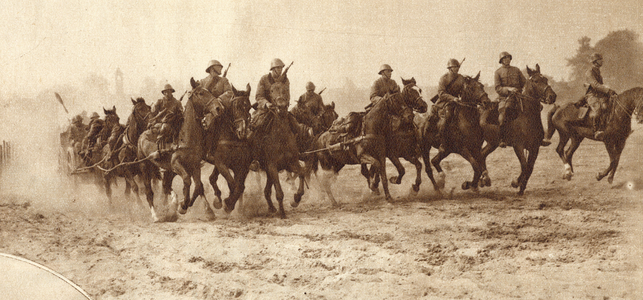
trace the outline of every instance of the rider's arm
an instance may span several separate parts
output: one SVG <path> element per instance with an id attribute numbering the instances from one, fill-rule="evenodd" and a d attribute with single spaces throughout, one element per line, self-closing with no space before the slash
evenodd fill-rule
<path id="1" fill-rule="evenodd" d="M 594 90 L 607 94 L 609 93 L 611 89 L 603 84 L 602 85 L 599 81 L 598 75 L 599 76 L 593 69 L 589 69 L 587 73 L 587 82 Z"/>
<path id="2" fill-rule="evenodd" d="M 270 76 L 268 75 L 264 75 L 260 80 L 257 87 L 256 96 L 256 100 L 258 104 L 258 109 L 265 109 L 267 105 L 265 104 L 269 102 L 266 98 L 265 95 L 269 90 L 268 91 L 269 84 L 267 76 Z"/>
<path id="3" fill-rule="evenodd" d="M 449 94 L 447 90 L 447 86 L 448 84 L 449 86 L 450 82 L 449 76 L 445 74 L 440 78 L 438 86 L 438 92 L 439 102 L 446 101 L 451 101 L 457 99 L 454 96 Z"/>
<path id="4" fill-rule="evenodd" d="M 384 93 L 380 91 L 382 90 L 381 89 L 380 78 L 373 83 L 373 84 L 370 91 L 370 96 L 369 98 L 372 103 L 376 103 L 377 102 L 381 99 Z"/>

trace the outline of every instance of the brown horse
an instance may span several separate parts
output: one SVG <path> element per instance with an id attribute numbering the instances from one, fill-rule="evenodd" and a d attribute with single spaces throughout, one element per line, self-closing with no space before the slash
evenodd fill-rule
<path id="1" fill-rule="evenodd" d="M 540 73 L 540 66 L 536 63 L 536 68 L 532 69 L 527 66 L 527 70 L 529 77 L 525 84 L 523 93 L 515 95 L 518 100 L 517 107 L 507 111 L 507 129 L 508 143 L 512 145 L 521 166 L 521 172 L 517 179 L 512 181 L 511 186 L 519 189 L 518 195 L 523 195 L 528 181 L 533 171 L 533 167 L 537 158 L 544 134 L 540 113 L 542 109 L 540 102 L 551 104 L 556 101 L 556 94 L 548 83 L 548 79 Z M 481 108 L 481 123 L 485 131 L 484 136 L 487 143 L 482 150 L 483 159 L 483 173 L 481 177 L 481 186 L 491 186 L 491 181 L 486 166 L 486 157 L 498 147 L 499 143 L 498 115 L 497 106 L 486 105 Z"/>
<path id="2" fill-rule="evenodd" d="M 203 184 L 201 180 L 201 161 L 205 157 L 204 148 L 205 131 L 201 122 L 206 114 L 211 114 L 215 117 L 219 116 L 223 108 L 222 104 L 206 89 L 199 85 L 192 77 L 190 81 L 192 89 L 188 94 L 188 99 L 185 105 L 183 114 L 184 120 L 179 130 L 178 149 L 170 155 L 159 155 L 155 133 L 151 130 L 145 131 L 138 140 L 138 159 L 150 159 L 142 165 L 146 190 L 147 199 L 155 222 L 159 221 L 153 203 L 153 193 L 151 187 L 151 180 L 155 172 L 155 167 L 164 170 L 162 178 L 163 192 L 166 200 L 168 195 L 172 195 L 172 203 L 176 202 L 175 195 L 172 191 L 172 181 L 175 175 L 179 175 L 183 180 L 183 198 L 178 211 L 183 214 L 192 206 L 199 195 L 205 198 Z M 166 219 L 171 221 L 176 219 L 176 211 L 172 211 L 175 207 L 171 207 L 170 215 Z M 193 179 L 195 184 L 195 189 L 190 198 L 190 188 Z"/>
<path id="3" fill-rule="evenodd" d="M 281 218 L 286 218 L 283 202 L 284 195 L 279 178 L 279 171 L 285 170 L 297 174 L 300 180 L 299 188 L 294 196 L 294 200 L 290 206 L 297 207 L 304 193 L 304 172 L 299 163 L 299 150 L 296 136 L 293 134 L 289 124 L 288 97 L 287 99 L 288 87 L 284 82 L 284 78 L 285 74 L 282 74 L 270 88 L 270 95 L 274 105 L 266 111 L 266 117 L 265 126 L 261 128 L 256 128 L 257 132 L 253 135 L 252 144 L 256 151 L 254 151 L 261 168 L 266 171 L 267 178 L 266 185 L 264 189 L 264 195 L 271 213 L 277 212 L 271 200 L 272 187 L 274 184 L 276 197 L 279 205 L 279 214 Z"/>
<path id="4" fill-rule="evenodd" d="M 464 76 L 465 81 L 460 101 L 449 103 L 453 106 L 453 118 L 447 125 L 445 137 L 439 137 L 435 124 L 430 124 L 428 118 L 424 119 L 418 124 L 421 134 L 420 148 L 424 159 L 426 172 L 434 187 L 438 193 L 444 186 L 445 175 L 439 163 L 451 153 L 457 153 L 470 163 L 474 172 L 472 181 L 465 181 L 461 188 L 465 190 L 470 188 L 477 189 L 479 180 L 483 169 L 483 158 L 481 152 L 483 141 L 483 130 L 479 122 L 479 114 L 477 106 L 483 103 L 489 102 L 488 96 L 479 80 L 480 72 L 476 77 Z M 431 147 L 438 148 L 438 153 L 430 160 L 430 153 Z M 438 181 L 434 180 L 431 165 L 435 167 L 438 174 Z"/>
<path id="5" fill-rule="evenodd" d="M 323 106 L 323 111 L 319 115 L 315 116 L 310 114 L 307 109 L 302 107 L 299 102 L 290 111 L 298 122 L 302 124 L 306 125 L 312 128 L 314 135 L 318 135 L 324 132 L 329 129 L 332 124 L 334 120 L 338 118 L 338 115 L 335 110 L 335 103 L 328 104 Z"/>
<path id="6" fill-rule="evenodd" d="M 115 183 L 117 175 L 111 172 L 105 172 L 106 169 L 109 169 L 118 164 L 118 158 L 114 150 L 119 148 L 123 144 L 121 139 L 124 127 L 119 123 L 120 119 L 116 112 L 116 108 L 114 107 L 111 109 L 103 109 L 105 116 L 105 125 L 99 134 L 99 137 L 96 143 L 96 147 L 103 147 L 98 151 L 94 151 L 97 155 L 92 158 L 98 161 L 94 163 L 96 166 L 96 172 L 102 176 L 101 182 L 104 184 L 104 190 L 111 205 L 112 195 L 112 184 Z"/>
<path id="7" fill-rule="evenodd" d="M 216 134 L 218 142 L 216 150 L 207 155 L 205 160 L 209 163 L 215 166 L 212 173 L 209 178 L 210 183 L 214 190 L 216 198 L 213 202 L 216 208 L 221 208 L 221 191 L 218 187 L 217 182 L 220 173 L 227 181 L 230 194 L 225 200 L 225 210 L 228 214 L 233 210 L 238 199 L 242 196 L 245 189 L 245 181 L 248 174 L 250 165 L 252 161 L 252 154 L 250 146 L 246 139 L 249 122 L 251 117 L 250 112 L 251 104 L 249 99 L 251 88 L 248 83 L 245 91 L 238 91 L 232 86 L 234 96 L 229 105 L 226 105 L 222 115 L 211 125 L 206 123 L 206 130 L 213 126 L 214 130 L 208 130 L 208 138 Z M 230 172 L 232 170 L 234 177 Z"/>
<path id="8" fill-rule="evenodd" d="M 619 95 L 612 97 L 609 102 L 609 107 L 606 111 L 607 117 L 607 125 L 605 129 L 605 136 L 603 141 L 610 158 L 610 165 L 603 171 L 598 173 L 595 178 L 599 181 L 608 175 L 608 182 L 611 184 L 627 139 L 631 132 L 631 117 L 634 112 L 639 112 L 643 104 L 643 87 L 636 87 L 626 91 Z M 555 107 L 555 111 L 548 116 L 548 138 L 553 134 L 554 129 L 558 131 L 560 139 L 556 151 L 563 162 L 564 166 L 563 179 L 571 180 L 574 171 L 572 161 L 573 155 L 580 145 L 584 138 L 594 139 L 594 132 L 590 123 L 585 119 L 578 119 L 579 113 L 578 108 L 571 103 L 559 108 Z M 565 147 L 571 138 L 571 144 L 566 150 Z"/>
<path id="9" fill-rule="evenodd" d="M 407 80 L 403 79 L 404 87 L 401 92 L 387 96 L 374 105 L 369 112 L 364 115 L 352 113 L 348 116 L 356 119 L 353 124 L 361 122 L 361 126 L 353 128 L 354 132 L 352 136 L 359 136 L 357 141 L 347 146 L 347 149 L 336 151 L 320 151 L 316 153 L 319 164 L 325 170 L 332 170 L 336 175 L 346 164 L 361 164 L 361 174 L 366 177 L 369 188 L 377 193 L 379 178 L 386 178 L 386 160 L 388 148 L 395 140 L 391 124 L 392 116 L 397 116 L 405 122 L 412 122 L 413 116 L 412 110 L 426 111 L 427 105 L 423 100 L 414 78 Z M 323 149 L 328 147 L 334 138 L 332 133 L 326 131 L 317 140 L 315 149 Z M 388 180 L 382 180 L 382 184 L 385 194 L 386 201 L 390 203 L 392 199 L 388 187 Z M 328 185 L 323 185 L 323 188 L 333 204 L 337 204 Z M 371 171 L 366 167 L 371 164 Z M 393 159 L 398 159 L 393 154 Z M 314 171 L 317 166 L 313 165 Z"/>

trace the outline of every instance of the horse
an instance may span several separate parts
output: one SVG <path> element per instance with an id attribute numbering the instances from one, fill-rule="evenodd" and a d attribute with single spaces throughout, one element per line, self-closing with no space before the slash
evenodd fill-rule
<path id="1" fill-rule="evenodd" d="M 482 103 L 489 102 L 488 96 L 479 80 L 480 72 L 476 77 L 464 76 L 464 84 L 460 101 L 455 101 L 449 104 L 454 106 L 452 120 L 446 125 L 444 137 L 439 137 L 435 124 L 429 124 L 429 118 L 422 119 L 418 125 L 421 134 L 420 147 L 425 165 L 425 170 L 435 189 L 440 194 L 440 189 L 444 187 L 444 181 L 445 175 L 439 163 L 451 153 L 457 153 L 470 163 L 474 172 L 472 180 L 463 182 L 462 189 L 466 190 L 470 188 L 477 189 L 479 180 L 483 169 L 483 158 L 481 152 L 483 141 L 483 130 L 479 122 L 479 114 L 477 106 Z M 430 155 L 431 147 L 438 148 L 438 153 L 431 160 Z M 438 181 L 434 180 L 431 165 L 438 171 Z"/>
<path id="2" fill-rule="evenodd" d="M 203 184 L 201 180 L 201 160 L 205 157 L 204 148 L 205 131 L 202 124 L 203 119 L 208 113 L 215 117 L 220 116 L 223 107 L 219 100 L 206 89 L 200 86 L 192 77 L 190 81 L 192 89 L 188 94 L 188 99 L 185 105 L 183 114 L 184 120 L 179 129 L 178 148 L 170 155 L 160 155 L 158 151 L 158 145 L 156 141 L 157 132 L 152 129 L 145 131 L 138 140 L 137 156 L 139 160 L 147 160 L 141 165 L 147 198 L 154 222 L 162 221 L 158 217 L 153 204 L 153 193 L 151 187 L 151 180 L 155 173 L 157 168 L 164 170 L 162 177 L 163 192 L 166 200 L 169 194 L 172 198 L 172 203 L 180 206 L 177 211 L 183 215 L 189 207 L 193 205 L 197 197 L 201 196 L 205 199 Z M 183 200 L 177 204 L 176 196 L 172 191 L 172 181 L 175 175 L 181 176 L 183 183 Z M 166 220 L 175 221 L 177 216 L 173 206 Z M 195 184 L 195 189 L 190 198 L 190 189 L 192 179 Z"/>
<path id="3" fill-rule="evenodd" d="M 334 120 L 338 118 L 338 115 L 335 110 L 335 103 L 331 101 L 331 104 L 323 105 L 322 112 L 318 115 L 313 115 L 305 108 L 298 102 L 290 111 L 298 122 L 305 125 L 310 126 L 313 130 L 313 134 L 318 135 L 324 132 L 329 129 L 332 124 Z"/>
<path id="4" fill-rule="evenodd" d="M 140 168 L 137 164 L 133 164 L 137 159 L 137 145 L 139 137 L 146 129 L 148 118 L 151 108 L 146 104 L 144 99 L 140 97 L 135 100 L 131 99 L 133 106 L 132 112 L 128 118 L 123 134 L 116 144 L 117 149 L 111 151 L 111 155 L 116 155 L 116 160 L 111 164 L 116 166 L 104 171 L 111 172 L 118 176 L 124 177 L 126 182 L 125 193 L 128 198 L 133 190 L 137 203 L 143 203 L 139 196 L 139 189 L 134 177 L 141 174 Z"/>
<path id="5" fill-rule="evenodd" d="M 514 151 L 521 165 L 521 174 L 511 182 L 511 186 L 519 189 L 518 194 L 523 195 L 528 181 L 533 171 L 533 167 L 537 158 L 544 134 L 540 113 L 542 109 L 540 102 L 547 104 L 554 104 L 557 96 L 549 84 L 547 78 L 541 74 L 539 65 L 536 63 L 536 68 L 532 69 L 527 66 L 528 79 L 525 84 L 522 94 L 515 94 L 518 100 L 518 107 L 507 111 L 507 137 L 509 144 L 513 146 Z M 497 106 L 486 105 L 481 108 L 481 124 L 484 129 L 484 136 L 487 143 L 482 150 L 483 159 L 483 173 L 481 177 L 482 186 L 491 186 L 491 181 L 486 166 L 486 157 L 499 146 L 499 131 L 497 123 L 498 115 Z"/>
<path id="6" fill-rule="evenodd" d="M 118 164 L 117 157 L 112 149 L 117 149 L 123 144 L 119 137 L 123 134 L 124 127 L 119 123 L 120 119 L 116 112 L 115 106 L 111 109 L 103 109 L 105 116 L 105 125 L 99 133 L 96 145 L 100 150 L 92 152 L 92 162 L 95 166 L 96 172 L 102 178 L 101 183 L 111 206 L 112 194 L 111 186 L 116 180 L 115 174 L 104 171 Z"/>
<path id="7" fill-rule="evenodd" d="M 234 96 L 219 118 L 210 125 L 210 120 L 206 117 L 206 130 L 208 130 L 208 139 L 216 135 L 218 142 L 215 150 L 205 157 L 205 161 L 215 166 L 212 173 L 209 178 L 210 183 L 214 190 L 216 199 L 213 202 L 216 209 L 221 208 L 221 191 L 216 184 L 220 173 L 227 181 L 230 194 L 224 201 L 225 205 L 224 209 L 228 213 L 232 212 L 238 199 L 242 196 L 245 189 L 245 181 L 248 174 L 252 160 L 252 154 L 250 146 L 246 139 L 249 122 L 251 117 L 250 112 L 251 104 L 249 99 L 251 88 L 248 83 L 245 91 L 238 91 L 233 85 L 232 88 Z M 209 130 L 212 126 L 215 130 Z M 232 170 L 234 177 L 230 172 Z"/>
<path id="8" fill-rule="evenodd" d="M 598 182 L 607 176 L 611 185 L 623 150 L 627 139 L 632 131 L 631 124 L 632 113 L 640 112 L 643 105 L 643 87 L 634 87 L 616 96 L 612 96 L 609 102 L 608 109 L 604 112 L 608 115 L 603 142 L 610 157 L 610 164 L 606 169 L 596 175 Z M 548 128 L 554 129 L 547 134 L 550 138 L 554 130 L 558 132 L 560 138 L 556 151 L 563 162 L 564 166 L 563 179 L 570 180 L 574 173 L 572 161 L 573 155 L 580 145 L 584 138 L 594 139 L 594 133 L 591 123 L 586 119 L 579 119 L 579 110 L 572 102 L 561 107 L 555 106 L 552 114 L 548 115 Z M 565 147 L 571 138 L 571 144 L 566 150 Z"/>
<path id="9" fill-rule="evenodd" d="M 267 108 L 266 115 L 265 126 L 256 129 L 257 133 L 253 134 L 252 145 L 255 149 L 254 152 L 261 168 L 266 172 L 267 178 L 264 194 L 270 213 L 278 212 L 271 200 L 272 187 L 274 184 L 275 190 L 275 194 L 279 207 L 278 213 L 282 219 L 286 218 L 283 202 L 284 194 L 279 178 L 279 171 L 285 170 L 297 174 L 300 180 L 300 183 L 291 206 L 297 207 L 304 193 L 304 172 L 299 162 L 299 150 L 297 138 L 290 127 L 290 113 L 287 109 L 289 104 L 288 97 L 288 86 L 285 82 L 285 72 L 270 86 L 270 96 L 273 102 L 273 107 Z"/>
<path id="10" fill-rule="evenodd" d="M 348 116 L 351 120 L 350 136 L 356 136 L 352 142 L 348 140 L 344 150 L 340 148 L 336 151 L 328 149 L 336 139 L 333 133 L 327 131 L 318 137 L 314 147 L 319 165 L 325 170 L 332 170 L 336 175 L 346 164 L 360 164 L 362 176 L 366 177 L 369 188 L 374 192 L 378 192 L 378 186 L 379 178 L 383 178 L 382 183 L 385 194 L 385 198 L 388 203 L 392 202 L 392 198 L 388 189 L 388 183 L 386 175 L 386 164 L 387 150 L 394 141 L 391 125 L 392 116 L 399 116 L 405 119 L 412 119 L 413 114 L 408 113 L 407 107 L 419 111 L 426 110 L 427 104 L 422 99 L 419 88 L 415 84 L 415 78 L 408 80 L 403 79 L 404 87 L 401 92 L 387 96 L 374 105 L 366 114 L 352 113 Z M 334 206 L 338 206 L 328 185 L 322 185 Z M 313 164 L 313 170 L 317 171 L 317 164 Z M 367 165 L 371 165 L 371 169 L 367 169 Z"/>

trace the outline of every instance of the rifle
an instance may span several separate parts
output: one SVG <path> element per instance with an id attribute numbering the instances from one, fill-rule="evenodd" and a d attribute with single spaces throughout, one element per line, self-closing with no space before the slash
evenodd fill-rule
<path id="1" fill-rule="evenodd" d="M 226 77 L 229 69 L 231 65 L 231 63 L 229 63 L 229 64 L 224 72 L 222 77 Z"/>
<path id="2" fill-rule="evenodd" d="M 317 94 L 321 95 L 324 90 L 326 90 L 326 87 L 325 87 Z"/>
<path id="3" fill-rule="evenodd" d="M 69 113 L 65 105 L 61 96 L 56 92 L 55 91 L 55 96 L 60 104 L 62 105 L 66 113 Z"/>

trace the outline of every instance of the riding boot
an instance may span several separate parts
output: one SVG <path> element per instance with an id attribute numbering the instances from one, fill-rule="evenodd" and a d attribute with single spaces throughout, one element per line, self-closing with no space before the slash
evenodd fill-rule
<path id="1" fill-rule="evenodd" d="M 594 132 L 594 139 L 601 141 L 603 141 L 604 137 L 604 131 L 600 130 L 600 121 L 599 116 L 598 116 L 594 118 L 593 126 Z"/>
<path id="2" fill-rule="evenodd" d="M 505 148 L 507 146 L 506 137 L 506 131 L 505 110 L 503 110 L 499 112 L 498 122 L 499 120 L 499 145 L 497 145 L 501 148 Z"/>

